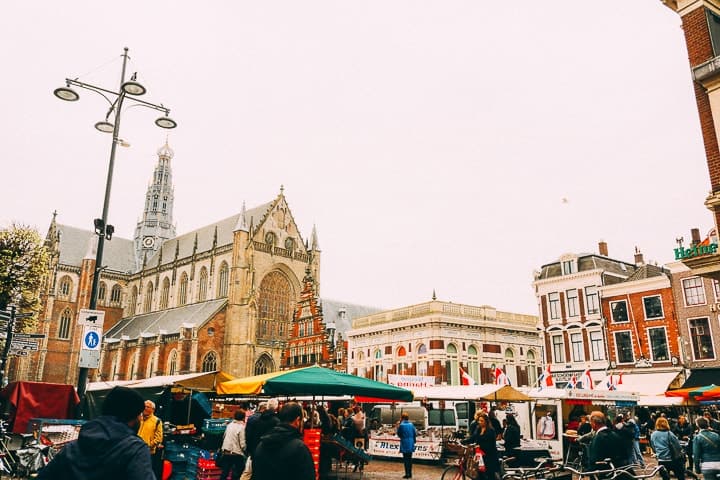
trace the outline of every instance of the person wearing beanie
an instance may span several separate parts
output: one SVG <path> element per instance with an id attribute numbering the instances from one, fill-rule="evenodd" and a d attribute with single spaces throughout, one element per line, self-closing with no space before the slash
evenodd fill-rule
<path id="1" fill-rule="evenodd" d="M 38 475 L 37 480 L 64 479 L 103 480 L 156 480 L 152 469 L 150 452 L 145 442 L 134 433 L 146 404 L 143 398 L 137 391 L 124 387 L 114 387 L 106 397 L 102 407 L 102 415 L 86 423 L 81 427 L 78 438 L 64 447 Z"/>

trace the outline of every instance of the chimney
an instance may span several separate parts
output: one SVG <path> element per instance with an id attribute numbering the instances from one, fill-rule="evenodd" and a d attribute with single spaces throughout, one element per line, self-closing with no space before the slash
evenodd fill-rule
<path id="1" fill-rule="evenodd" d="M 608 247 L 606 242 L 602 240 L 598 243 L 599 254 L 603 256 L 608 257 Z"/>
<path id="2" fill-rule="evenodd" d="M 634 258 L 635 260 L 635 265 L 639 267 L 645 264 L 644 260 L 643 255 L 640 251 L 636 245 L 635 250 Z"/>
<path id="3" fill-rule="evenodd" d="M 691 236 L 692 240 L 691 243 L 691 247 L 693 247 L 697 245 L 702 242 L 700 235 L 699 229 L 698 228 L 695 228 L 691 229 Z"/>

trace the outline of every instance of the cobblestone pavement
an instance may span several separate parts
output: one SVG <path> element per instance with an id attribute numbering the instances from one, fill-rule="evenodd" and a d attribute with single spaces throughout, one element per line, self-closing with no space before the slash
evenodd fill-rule
<path id="1" fill-rule="evenodd" d="M 330 479 L 347 480 L 373 480 L 402 479 L 404 472 L 402 461 L 399 459 L 382 459 L 374 458 L 364 468 L 364 472 L 352 472 L 352 467 L 346 472 L 342 471 L 336 476 L 334 471 Z M 439 480 L 446 465 L 441 465 L 437 462 L 420 462 L 416 461 L 413 465 L 413 480 Z M 653 457 L 649 455 L 644 455 L 644 459 L 649 468 L 658 465 Z M 659 474 L 655 478 L 660 479 Z"/>

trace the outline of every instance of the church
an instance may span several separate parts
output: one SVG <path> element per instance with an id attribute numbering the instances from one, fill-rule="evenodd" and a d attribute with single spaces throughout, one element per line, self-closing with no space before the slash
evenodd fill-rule
<path id="1" fill-rule="evenodd" d="M 308 239 L 301 235 L 281 186 L 279 194 L 265 203 L 247 209 L 244 202 L 238 214 L 177 236 L 173 219 L 172 150 L 167 142 L 157 152 L 158 160 L 145 196 L 144 210 L 131 240 L 116 237 L 106 240 L 102 265 L 95 266 L 97 239 L 95 232 L 61 224 L 54 213 L 46 238 L 51 258 L 50 272 L 43 286 L 38 332 L 46 335 L 36 353 L 14 359 L 10 375 L 11 379 L 75 384 L 78 378 L 82 328 L 77 322 L 80 310 L 89 307 L 93 272 L 99 274 L 97 308 L 105 312 L 103 336 L 99 368 L 89 371 L 89 381 L 133 380 L 156 376 L 222 370 L 239 377 L 316 364 L 345 371 L 347 366 L 347 344 L 342 333 L 350 328 L 350 317 L 371 314 L 373 309 L 319 298 L 321 254 L 315 226 Z"/>

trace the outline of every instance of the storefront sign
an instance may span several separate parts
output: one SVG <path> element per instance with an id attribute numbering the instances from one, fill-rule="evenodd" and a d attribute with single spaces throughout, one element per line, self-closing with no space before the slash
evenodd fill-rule
<path id="1" fill-rule="evenodd" d="M 401 458 L 400 447 L 400 440 L 396 437 L 376 437 L 370 436 L 369 443 L 368 453 L 373 456 Z M 442 448 L 441 437 L 435 439 L 424 439 L 418 438 L 416 442 L 415 450 L 413 454 L 413 459 L 434 460 L 438 460 L 442 452 Z"/>
<path id="2" fill-rule="evenodd" d="M 710 244 L 699 244 L 694 246 L 690 248 L 686 248 L 680 247 L 674 249 L 675 256 L 675 260 L 678 260 L 706 255 L 711 254 L 716 254 L 718 249 L 718 243 L 712 243 Z"/>
<path id="3" fill-rule="evenodd" d="M 402 375 L 388 374 L 388 381 L 389 384 L 404 388 L 421 387 L 431 387 L 435 385 L 435 377 L 433 376 Z"/>

